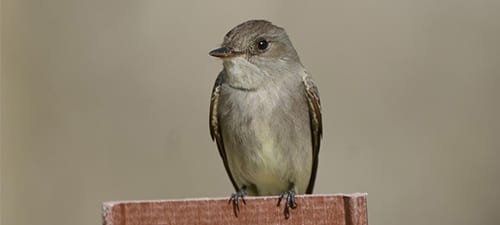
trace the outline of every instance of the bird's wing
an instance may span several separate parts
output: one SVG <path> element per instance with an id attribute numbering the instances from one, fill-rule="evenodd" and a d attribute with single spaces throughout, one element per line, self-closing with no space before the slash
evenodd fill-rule
<path id="1" fill-rule="evenodd" d="M 221 90 L 221 86 L 223 82 L 223 71 L 218 76 L 215 82 L 212 92 L 210 104 L 209 120 L 209 124 L 210 132 L 212 139 L 216 141 L 219 152 L 224 164 L 227 173 L 236 191 L 238 191 L 240 187 L 238 187 L 231 173 L 225 151 L 224 144 L 221 131 L 221 127 L 219 125 L 218 109 L 219 103 L 219 99 Z"/>
<path id="2" fill-rule="evenodd" d="M 305 96 L 307 100 L 308 104 L 310 121 L 310 125 L 312 142 L 312 150 L 313 158 L 312 170 L 310 180 L 306 192 L 308 194 L 312 194 L 314 186 L 318 164 L 318 155 L 320 147 L 320 143 L 322 135 L 322 120 L 320 99 L 318 90 L 314 82 L 310 76 L 306 74 L 303 78 L 303 81 L 305 89 Z"/>

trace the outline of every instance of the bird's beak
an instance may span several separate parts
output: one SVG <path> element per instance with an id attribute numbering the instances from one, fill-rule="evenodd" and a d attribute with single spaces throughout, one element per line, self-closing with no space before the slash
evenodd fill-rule
<path id="1" fill-rule="evenodd" d="M 237 51 L 229 47 L 222 47 L 217 49 L 216 49 L 209 52 L 209 55 L 212 56 L 220 58 L 230 58 L 240 56 L 244 54 L 245 53 L 241 51 Z"/>

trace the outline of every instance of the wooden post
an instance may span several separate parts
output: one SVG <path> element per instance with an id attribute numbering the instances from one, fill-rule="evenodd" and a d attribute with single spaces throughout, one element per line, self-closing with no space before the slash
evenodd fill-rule
<path id="1" fill-rule="evenodd" d="M 259 197 L 246 197 L 246 204 L 240 205 L 240 212 L 237 218 L 234 214 L 232 205 L 228 203 L 228 198 L 206 198 L 171 200 L 131 201 L 107 202 L 103 203 L 103 225 L 147 225 L 171 224 L 180 225 L 237 224 L 241 225 L 250 224 L 254 225 L 281 224 L 303 224 L 320 225 L 324 224 L 343 225 L 367 225 L 367 205 L 366 194 L 355 194 L 315 195 L 296 195 L 297 208 L 290 210 L 290 219 L 285 219 L 283 213 L 283 204 L 277 208 L 277 196 Z"/>

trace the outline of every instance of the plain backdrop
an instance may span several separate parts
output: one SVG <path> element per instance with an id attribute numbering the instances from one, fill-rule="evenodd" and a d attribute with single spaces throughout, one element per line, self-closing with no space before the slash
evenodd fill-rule
<path id="1" fill-rule="evenodd" d="M 318 84 L 323 104 L 324 132 L 315 193 L 340 193 L 367 192 L 370 225 L 402 224 L 498 224 L 500 214 L 500 0 L 383 0 L 306 2 L 302 1 L 149 1 L 115 0 L 1 0 L 1 153 L 0 220 L 3 225 L 101 224 L 101 203 L 105 201 L 229 196 L 233 190 L 208 130 L 208 106 L 213 83 L 222 66 L 221 61 L 208 56 L 208 52 L 218 46 L 226 32 L 238 24 L 252 18 L 266 19 L 286 29 L 305 66 Z"/>

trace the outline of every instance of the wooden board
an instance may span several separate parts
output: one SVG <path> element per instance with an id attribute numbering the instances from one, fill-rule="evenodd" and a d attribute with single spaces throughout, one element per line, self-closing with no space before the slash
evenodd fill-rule
<path id="1" fill-rule="evenodd" d="M 228 198 L 209 198 L 166 200 L 138 201 L 129 201 L 107 202 L 103 203 L 103 225 L 149 225 L 170 224 L 183 225 L 228 224 L 253 225 L 258 224 L 262 225 L 273 224 L 304 224 L 319 225 L 323 224 L 344 225 L 367 225 L 367 205 L 366 194 L 355 193 L 355 194 L 315 195 L 296 195 L 297 208 L 291 210 L 289 219 L 285 219 L 283 212 L 283 201 L 281 206 L 277 207 L 277 197 L 246 197 L 246 204 L 240 205 L 240 212 L 237 218 L 234 214 L 232 205 L 228 203 Z"/>

